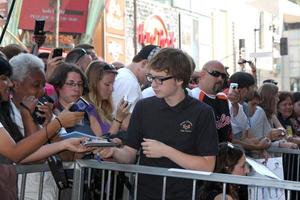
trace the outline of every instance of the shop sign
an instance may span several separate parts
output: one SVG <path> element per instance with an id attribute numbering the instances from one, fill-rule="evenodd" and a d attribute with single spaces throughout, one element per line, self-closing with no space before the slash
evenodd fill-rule
<path id="1" fill-rule="evenodd" d="M 42 18 L 46 20 L 45 27 L 45 31 L 53 32 L 55 24 L 55 4 L 56 0 L 23 0 L 20 17 L 19 28 L 26 30 L 34 30 L 34 24 L 35 19 L 39 19 Z M 71 33 L 81 33 L 85 32 L 87 19 L 88 11 L 89 0 L 61 0 L 60 15 L 60 19 L 59 28 L 60 32 Z"/>
<path id="2" fill-rule="evenodd" d="M 143 45 L 153 44 L 154 45 L 158 45 L 162 47 L 174 47 L 176 43 L 176 40 L 174 32 L 168 32 L 164 22 L 160 16 L 156 15 L 152 15 L 143 23 L 138 25 L 137 30 L 137 34 L 138 42 Z"/>

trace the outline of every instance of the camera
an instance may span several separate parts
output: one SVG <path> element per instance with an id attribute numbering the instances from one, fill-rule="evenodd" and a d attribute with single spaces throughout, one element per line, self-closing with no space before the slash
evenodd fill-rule
<path id="1" fill-rule="evenodd" d="M 34 35 L 44 35 L 45 33 L 44 31 L 45 19 L 37 19 L 35 20 Z"/>
<path id="2" fill-rule="evenodd" d="M 235 90 L 233 89 L 238 89 L 238 83 L 230 83 L 230 87 L 228 88 Z"/>
<path id="3" fill-rule="evenodd" d="M 253 62 L 249 60 L 250 61 L 248 61 L 244 59 L 240 59 L 238 62 L 238 64 L 245 64 L 246 63 L 251 64 Z"/>
<path id="4" fill-rule="evenodd" d="M 238 89 L 238 83 L 230 83 L 229 90 L 228 92 L 231 93 L 235 90 Z"/>
<path id="5" fill-rule="evenodd" d="M 63 49 L 61 48 L 55 48 L 53 51 L 52 58 L 58 57 L 62 56 L 63 52 Z"/>
<path id="6" fill-rule="evenodd" d="M 88 108 L 90 107 L 89 103 L 82 97 L 81 97 L 75 102 L 77 103 L 75 103 L 70 107 L 69 111 L 74 112 L 83 112 Z"/>
<path id="7" fill-rule="evenodd" d="M 46 118 L 43 116 L 44 112 L 39 111 L 38 106 L 36 106 L 34 111 L 32 115 L 33 115 L 33 119 L 39 124 L 41 125 L 45 123 Z M 53 99 L 52 101 L 51 97 L 45 95 L 41 97 L 38 100 L 37 105 L 45 105 L 46 101 L 47 102 L 53 103 Z"/>

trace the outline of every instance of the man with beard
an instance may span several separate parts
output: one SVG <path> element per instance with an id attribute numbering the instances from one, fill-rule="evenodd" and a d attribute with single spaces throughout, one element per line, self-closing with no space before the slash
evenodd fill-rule
<path id="1" fill-rule="evenodd" d="M 231 104 L 229 104 L 227 97 L 224 93 L 220 93 L 223 88 L 224 81 L 227 77 L 224 66 L 221 62 L 214 60 L 205 63 L 200 73 L 199 78 L 199 82 L 198 87 L 192 90 L 192 96 L 209 105 L 214 109 L 215 116 L 218 133 L 219 142 L 232 141 L 232 135 L 231 120 L 238 121 L 246 121 L 245 116 L 243 112 L 239 107 L 238 103 L 239 99 L 236 93 L 229 93 Z M 233 119 L 230 118 L 233 117 Z"/>

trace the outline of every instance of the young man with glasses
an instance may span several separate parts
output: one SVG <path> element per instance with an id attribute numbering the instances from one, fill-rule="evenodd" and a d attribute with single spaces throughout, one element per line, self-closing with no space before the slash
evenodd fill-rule
<path id="1" fill-rule="evenodd" d="M 165 48 L 152 58 L 148 66 L 150 70 L 146 77 L 150 82 L 156 96 L 143 99 L 138 102 L 133 111 L 128 129 L 128 138 L 124 140 L 125 145 L 121 148 L 104 148 L 99 152 L 104 158 L 113 157 L 117 162 L 124 163 L 135 163 L 137 153 L 141 148 L 139 165 L 152 166 L 170 168 L 180 168 L 205 171 L 213 171 L 215 163 L 215 157 L 218 151 L 218 142 L 214 116 L 212 108 L 205 104 L 200 102 L 186 94 L 184 89 L 188 85 L 192 71 L 189 59 L 184 52 L 178 49 L 170 48 Z M 162 195 L 163 181 L 163 177 L 139 174 L 137 186 L 137 191 L 138 199 L 161 199 Z M 166 184 L 166 199 L 179 200 L 192 198 L 192 181 L 184 179 L 168 178 Z"/>

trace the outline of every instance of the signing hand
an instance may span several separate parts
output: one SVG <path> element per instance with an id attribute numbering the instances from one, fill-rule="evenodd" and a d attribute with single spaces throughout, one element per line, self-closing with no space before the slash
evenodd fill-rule
<path id="1" fill-rule="evenodd" d="M 83 153 L 88 152 L 93 150 L 93 148 L 89 147 L 84 147 L 86 146 L 82 145 L 82 142 L 86 140 L 86 138 L 70 138 L 62 141 L 65 151 L 66 150 L 67 150 L 78 153 Z"/>
<path id="2" fill-rule="evenodd" d="M 146 156 L 146 157 L 153 158 L 159 158 L 164 157 L 164 154 L 165 150 L 168 146 L 165 144 L 156 140 L 149 139 L 143 138 L 144 142 L 141 143 L 143 152 Z"/>

